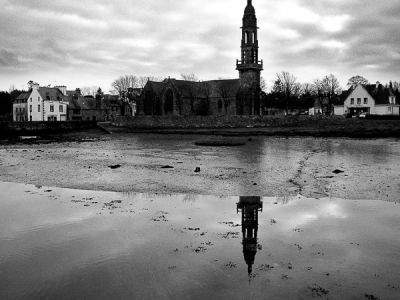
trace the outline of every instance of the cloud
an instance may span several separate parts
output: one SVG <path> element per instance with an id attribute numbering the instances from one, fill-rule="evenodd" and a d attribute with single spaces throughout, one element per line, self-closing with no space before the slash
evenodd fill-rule
<path id="1" fill-rule="evenodd" d="M 19 64 L 18 56 L 14 53 L 11 52 L 4 49 L 1 49 L 0 52 L 0 66 L 3 67 L 17 67 Z"/>
<path id="2" fill-rule="evenodd" d="M 138 0 L 83 0 L 79 1 L 59 0 L 55 1 L 41 0 L 0 0 L 0 89 L 6 89 L 15 79 L 24 83 L 23 74 L 36 81 L 54 82 L 71 86 L 100 85 L 106 90 L 115 78 L 122 74 L 166 76 L 178 76 L 182 73 L 193 72 L 203 79 L 238 76 L 234 60 L 240 56 L 240 29 L 245 1 L 203 0 L 172 1 Z M 400 37 L 397 33 L 400 23 L 400 2 L 392 0 L 378 2 L 370 0 L 292 0 L 268 1 L 254 0 L 259 23 L 260 58 L 264 59 L 265 70 L 263 74 L 268 83 L 280 70 L 289 70 L 304 82 L 335 72 L 344 83 L 352 75 L 360 73 L 374 81 L 396 80 L 397 72 L 400 68 Z M 17 68 L 20 75 L 13 77 L 10 68 Z"/>

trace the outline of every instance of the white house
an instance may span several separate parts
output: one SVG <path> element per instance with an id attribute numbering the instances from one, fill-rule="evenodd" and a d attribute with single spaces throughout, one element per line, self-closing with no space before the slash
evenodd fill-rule
<path id="1" fill-rule="evenodd" d="M 376 85 L 363 85 L 359 84 L 350 88 L 345 97 L 343 105 L 335 105 L 334 110 L 334 115 L 359 115 L 362 113 L 377 115 L 400 115 L 400 99 L 393 90 L 392 87 L 385 87 L 377 81 Z"/>
<path id="2" fill-rule="evenodd" d="M 68 102 L 66 98 L 66 87 L 56 87 L 52 88 L 46 87 L 39 87 L 39 84 L 35 83 L 31 85 L 27 98 L 25 94 L 26 101 L 24 107 L 26 110 L 27 121 L 67 121 L 68 106 Z M 14 121 L 19 121 L 17 115 L 17 109 L 21 104 L 14 102 Z"/>

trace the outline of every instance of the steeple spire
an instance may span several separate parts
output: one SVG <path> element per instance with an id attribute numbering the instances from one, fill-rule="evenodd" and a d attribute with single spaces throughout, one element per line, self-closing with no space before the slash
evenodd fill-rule
<path id="1" fill-rule="evenodd" d="M 241 93 L 243 95 L 242 100 L 237 102 L 237 114 L 259 114 L 260 112 L 259 96 L 260 92 L 260 82 L 261 72 L 263 69 L 263 62 L 259 60 L 258 51 L 259 47 L 258 42 L 258 34 L 257 19 L 255 10 L 252 4 L 252 0 L 247 0 L 247 5 L 244 11 L 242 31 L 241 52 L 241 59 L 237 61 L 237 69 L 239 72 L 240 79 Z"/>

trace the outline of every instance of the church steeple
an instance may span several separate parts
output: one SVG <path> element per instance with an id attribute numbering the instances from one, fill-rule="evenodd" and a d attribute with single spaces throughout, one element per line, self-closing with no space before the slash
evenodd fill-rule
<path id="1" fill-rule="evenodd" d="M 247 0 L 247 5 L 244 11 L 242 23 L 241 58 L 236 64 L 236 68 L 239 72 L 240 82 L 240 94 L 237 103 L 237 114 L 241 114 L 256 115 L 260 114 L 260 86 L 261 72 L 263 69 L 263 61 L 259 59 L 259 52 L 257 19 L 255 10 L 252 4 L 252 0 Z"/>
<path id="2" fill-rule="evenodd" d="M 237 69 L 240 71 L 249 67 L 254 68 L 260 71 L 263 69 L 262 62 L 258 60 L 258 31 L 256 13 L 251 0 L 248 0 L 248 3 L 245 9 L 243 19 L 242 33 L 241 52 L 241 60 L 237 62 Z"/>

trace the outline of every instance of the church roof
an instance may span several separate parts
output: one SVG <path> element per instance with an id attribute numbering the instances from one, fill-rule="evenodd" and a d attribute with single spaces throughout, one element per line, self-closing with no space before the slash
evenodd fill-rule
<path id="1" fill-rule="evenodd" d="M 220 98 L 218 97 L 226 98 L 230 98 L 235 97 L 239 89 L 240 85 L 240 79 L 213 80 L 209 81 L 191 81 L 172 79 L 167 79 L 161 82 L 149 81 L 146 85 L 147 89 L 152 90 L 156 95 L 161 96 L 165 89 L 169 86 L 173 88 L 175 92 L 179 93 L 183 98 L 192 98 L 190 97 L 199 98 Z"/>

